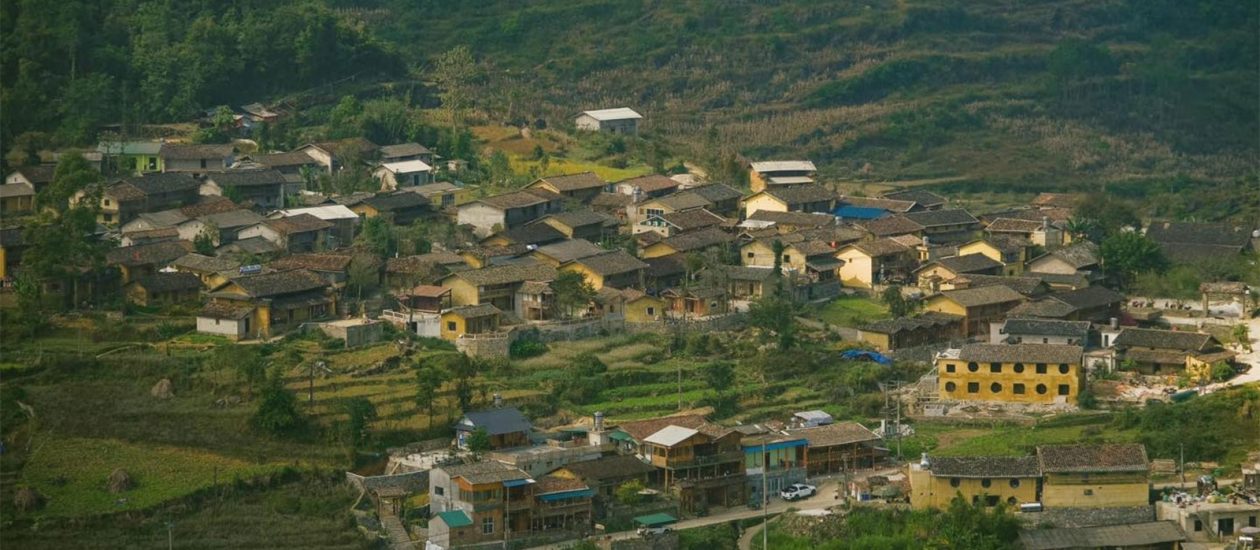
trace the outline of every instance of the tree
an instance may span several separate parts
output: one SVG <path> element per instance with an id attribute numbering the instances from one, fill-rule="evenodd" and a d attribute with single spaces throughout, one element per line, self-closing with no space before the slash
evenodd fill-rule
<path id="1" fill-rule="evenodd" d="M 464 110 L 472 105 L 472 86 L 477 76 L 477 67 L 471 51 L 465 46 L 460 45 L 439 55 L 434 64 L 433 75 L 441 91 L 439 97 L 452 125 L 458 127 L 462 125 L 462 118 Z"/>
<path id="2" fill-rule="evenodd" d="M 641 480 L 635 479 L 620 484 L 615 490 L 615 497 L 618 502 L 624 505 L 630 506 L 638 504 L 643 501 L 644 497 L 641 493 L 646 487 Z"/>
<path id="3" fill-rule="evenodd" d="M 491 450 L 492 446 L 490 436 L 484 427 L 479 427 L 469 435 L 467 441 L 467 445 L 470 451 L 479 454 Z"/>
<path id="4" fill-rule="evenodd" d="M 361 396 L 352 398 L 346 401 L 343 406 L 348 418 L 347 423 L 351 447 L 357 448 L 369 439 L 369 423 L 377 418 L 377 410 L 370 400 Z"/>
<path id="5" fill-rule="evenodd" d="M 277 369 L 272 372 L 262 390 L 259 405 L 251 420 L 252 425 L 257 429 L 276 436 L 292 435 L 304 426 L 306 420 L 298 410 L 296 396 L 284 386 L 284 381 L 281 371 Z"/>
<path id="6" fill-rule="evenodd" d="M 796 304 L 787 297 L 777 293 L 772 295 L 764 295 L 750 304 L 748 315 L 748 324 L 767 332 L 771 332 L 777 334 L 777 343 L 779 351 L 785 351 L 791 348 L 795 342 Z"/>
<path id="7" fill-rule="evenodd" d="M 415 401 L 417 406 L 425 409 L 429 418 L 433 417 L 433 407 L 438 393 L 447 376 L 441 369 L 428 365 L 419 367 L 416 371 L 416 383 L 417 387 Z"/>
<path id="8" fill-rule="evenodd" d="M 1250 337 L 1250 328 L 1248 324 L 1244 323 L 1240 323 L 1232 328 L 1231 335 L 1239 346 L 1250 352 L 1252 351 L 1252 347 Z"/>
<path id="9" fill-rule="evenodd" d="M 208 224 L 194 237 L 193 244 L 195 252 L 207 256 L 214 256 L 216 253 L 216 244 L 218 233 L 218 229 L 212 224 Z"/>
<path id="10" fill-rule="evenodd" d="M 555 311 L 567 318 L 573 318 L 575 310 L 584 310 L 596 296 L 596 292 L 594 288 L 580 272 L 566 271 L 558 274 L 556 279 L 549 283 L 554 293 Z"/>
<path id="11" fill-rule="evenodd" d="M 336 139 L 360 136 L 362 132 L 360 125 L 360 118 L 363 113 L 363 107 L 354 95 L 347 95 L 342 97 L 331 111 L 328 120 L 328 134 L 330 138 Z"/>
<path id="12" fill-rule="evenodd" d="M 782 263 L 783 253 L 786 248 L 785 244 L 779 239 L 775 239 L 772 243 L 772 248 L 774 256 L 773 265 L 773 272 L 774 276 L 778 277 L 782 275 Z"/>
<path id="13" fill-rule="evenodd" d="M 379 216 L 365 219 L 362 223 L 358 240 L 382 258 L 387 258 L 393 255 L 397 247 L 397 243 L 390 224 L 383 218 Z"/>
<path id="14" fill-rule="evenodd" d="M 1145 236 L 1136 232 L 1129 231 L 1113 234 L 1103 241 L 1100 248 L 1103 268 L 1112 276 L 1122 288 L 1130 284 L 1136 275 L 1149 272 L 1162 273 L 1168 269 L 1169 264 L 1158 244 Z"/>
<path id="15" fill-rule="evenodd" d="M 379 285 L 382 263 L 380 258 L 366 253 L 352 255 L 348 268 L 347 285 L 357 293 L 359 299 L 361 299 L 365 290 L 370 291 Z"/>
<path id="16" fill-rule="evenodd" d="M 902 287 L 893 284 L 880 293 L 880 301 L 889 308 L 890 314 L 895 318 L 905 317 L 915 310 L 916 303 L 906 298 L 902 292 Z"/>
<path id="17" fill-rule="evenodd" d="M 721 393 L 729 389 L 734 381 L 734 369 L 732 363 L 724 361 L 715 361 L 704 366 L 702 372 L 705 380 L 709 387 Z"/>
<path id="18" fill-rule="evenodd" d="M 64 212 L 70 207 L 69 202 L 75 193 L 85 189 L 90 185 L 101 181 L 102 175 L 90 166 L 83 156 L 77 153 L 64 154 L 58 162 L 54 172 L 53 182 L 39 193 L 36 198 L 37 205 L 43 208 L 51 208 L 58 212 Z"/>
<path id="19" fill-rule="evenodd" d="M 59 216 L 44 213 L 31 220 L 23 232 L 24 239 L 29 246 L 23 254 L 22 263 L 23 270 L 28 270 L 41 282 L 56 281 L 72 289 L 72 305 L 80 306 L 80 282 L 88 274 L 99 273 L 103 270 L 105 253 L 113 243 L 95 237 L 96 214 L 99 201 L 88 198 L 83 205 L 69 208 Z"/>
<path id="20" fill-rule="evenodd" d="M 1126 228 L 1135 228 L 1141 226 L 1141 221 L 1133 207 L 1129 204 L 1111 195 L 1100 193 L 1093 193 L 1083 198 L 1077 205 L 1073 215 L 1089 230 L 1086 235 L 1091 241 L 1100 242 L 1107 237 L 1120 232 Z"/>

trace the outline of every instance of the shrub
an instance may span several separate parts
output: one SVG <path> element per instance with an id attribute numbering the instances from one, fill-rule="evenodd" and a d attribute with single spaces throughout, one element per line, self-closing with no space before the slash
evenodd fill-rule
<path id="1" fill-rule="evenodd" d="M 539 341 L 526 339 L 519 339 L 512 342 L 509 349 L 509 356 L 514 359 L 524 359 L 538 356 L 547 352 L 549 348 L 545 343 Z"/>

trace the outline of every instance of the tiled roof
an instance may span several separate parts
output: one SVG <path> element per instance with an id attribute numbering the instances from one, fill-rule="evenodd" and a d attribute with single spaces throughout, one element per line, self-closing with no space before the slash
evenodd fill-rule
<path id="1" fill-rule="evenodd" d="M 681 230 L 685 231 L 718 225 L 726 220 L 704 208 L 696 208 L 668 213 L 661 215 L 662 219 Z"/>
<path id="2" fill-rule="evenodd" d="M 22 183 L 15 183 L 13 184 L 4 184 L 0 185 L 0 197 L 7 198 L 25 196 L 35 196 L 35 191 L 32 186 Z"/>
<path id="3" fill-rule="evenodd" d="M 923 230 L 924 226 L 907 218 L 903 214 L 885 217 L 873 220 L 866 220 L 855 223 L 877 237 L 901 235 L 911 233 L 915 233 Z"/>
<path id="4" fill-rule="evenodd" d="M 188 218 L 195 218 L 207 215 L 236 210 L 240 208 L 231 200 L 225 197 L 217 196 L 202 196 L 197 204 L 187 205 L 179 208 L 178 211 Z"/>
<path id="5" fill-rule="evenodd" d="M 323 278 L 309 271 L 302 269 L 282 271 L 237 277 L 229 280 L 239 286 L 250 296 L 256 298 L 262 298 L 326 288 L 328 284 Z"/>
<path id="6" fill-rule="evenodd" d="M 1040 277 L 1026 276 L 1014 277 L 1010 276 L 978 274 L 971 273 L 958 276 L 951 282 L 956 288 L 977 288 L 986 286 L 999 285 L 1008 287 L 1026 296 L 1030 296 L 1044 292 L 1047 288 Z"/>
<path id="7" fill-rule="evenodd" d="M 605 214 L 592 211 L 588 209 L 580 209 L 571 211 L 552 214 L 545 217 L 556 221 L 571 228 L 578 228 L 593 225 L 602 225 L 616 222 L 613 218 Z"/>
<path id="8" fill-rule="evenodd" d="M 695 187 L 679 192 L 679 194 L 691 193 L 703 198 L 711 203 L 715 203 L 737 199 L 742 197 L 742 193 L 726 185 L 718 183 L 714 183 Z"/>
<path id="9" fill-rule="evenodd" d="M 1215 346 L 1214 338 L 1210 334 L 1194 332 L 1131 328 L 1126 326 L 1113 341 L 1114 346 L 1123 348 L 1132 347 L 1139 347 L 1161 349 L 1173 349 L 1187 351 L 1205 351 Z"/>
<path id="10" fill-rule="evenodd" d="M 626 422 L 621 423 L 617 428 L 629 435 L 637 441 L 641 441 L 664 428 L 671 425 L 694 429 L 706 423 L 705 417 L 698 415 L 681 415 Z"/>
<path id="11" fill-rule="evenodd" d="M 530 479 L 529 474 L 517 468 L 495 461 L 485 461 L 476 463 L 453 466 L 440 467 L 452 478 L 460 477 L 472 484 L 485 484 L 516 480 Z"/>
<path id="12" fill-rule="evenodd" d="M 478 199 L 476 202 L 503 210 L 526 207 L 561 200 L 561 196 L 544 190 L 536 189 L 526 189 L 528 190 L 515 191 Z"/>
<path id="13" fill-rule="evenodd" d="M 959 354 L 959 359 L 974 362 L 1010 362 L 1080 364 L 1084 348 L 1078 345 L 1052 344 L 1032 344 L 1026 343 L 1007 345 L 983 344 L 967 344 L 962 347 Z"/>
<path id="14" fill-rule="evenodd" d="M 596 188 L 602 188 L 608 183 L 592 172 L 583 172 L 581 173 L 542 177 L 534 183 L 544 182 L 561 191 L 575 191 Z"/>
<path id="15" fill-rule="evenodd" d="M 1006 286 L 998 285 L 984 286 L 986 287 L 944 291 L 940 294 L 965 307 L 972 307 L 1022 301 L 1024 296 Z"/>
<path id="16" fill-rule="evenodd" d="M 450 276 L 463 279 L 476 286 L 489 286 L 522 282 L 527 280 L 542 281 L 549 281 L 554 280 L 557 274 L 555 269 L 548 265 L 534 262 L 536 263 L 524 263 L 510 264 L 457 272 Z"/>
<path id="17" fill-rule="evenodd" d="M 203 273 L 233 271 L 237 270 L 241 265 L 241 263 L 232 259 L 223 257 L 207 256 L 195 253 L 189 253 L 172 261 L 169 265 L 179 268 L 183 268 L 192 271 Z"/>
<path id="18" fill-rule="evenodd" d="M 150 292 L 165 292 L 189 290 L 195 290 L 200 288 L 200 280 L 196 274 L 184 272 L 161 272 L 136 278 L 135 283 Z"/>
<path id="19" fill-rule="evenodd" d="M 284 175 L 274 169 L 248 170 L 241 170 L 234 169 L 208 175 L 207 180 L 213 182 L 221 188 L 235 187 L 281 185 L 285 183 Z"/>
<path id="20" fill-rule="evenodd" d="M 752 220 L 773 222 L 780 225 L 789 225 L 801 227 L 820 227 L 836 224 L 836 217 L 828 214 L 797 212 L 782 212 L 759 210 L 747 219 Z"/>
<path id="21" fill-rule="evenodd" d="M 637 188 L 644 193 L 650 193 L 677 188 L 680 184 L 676 181 L 668 177 L 657 174 L 642 176 L 630 178 L 616 182 L 616 185 L 627 185 Z"/>
<path id="22" fill-rule="evenodd" d="M 667 208 L 674 210 L 682 210 L 700 208 L 706 208 L 712 206 L 714 202 L 688 190 L 675 193 L 664 197 L 647 199 L 639 204 L 643 204 L 655 202 Z"/>
<path id="23" fill-rule="evenodd" d="M 1049 297 L 1069 305 L 1078 310 L 1105 306 L 1124 302 L 1124 295 L 1102 286 L 1092 286 L 1084 288 L 1051 294 Z"/>
<path id="24" fill-rule="evenodd" d="M 825 254 L 832 255 L 837 251 L 827 242 L 812 240 L 805 240 L 788 245 L 788 248 L 796 250 L 799 253 L 807 257 L 811 257 Z"/>
<path id="25" fill-rule="evenodd" d="M 1142 444 L 1081 444 L 1079 445 L 1050 445 L 1037 447 L 1037 455 L 1042 472 L 1047 473 L 1148 472 L 1149 464 L 1145 448 Z"/>
<path id="26" fill-rule="evenodd" d="M 646 259 L 645 261 L 648 265 L 646 275 L 650 277 L 665 277 L 673 275 L 682 274 L 686 272 L 685 259 L 685 254 L 679 253 L 664 256 Z"/>
<path id="27" fill-rule="evenodd" d="M 310 165 L 318 165 L 316 161 L 304 152 L 285 152 L 283 153 L 261 154 L 250 155 L 250 159 L 261 165 L 273 168 L 297 166 Z"/>
<path id="28" fill-rule="evenodd" d="M 632 204 L 634 200 L 632 196 L 619 193 L 600 193 L 590 200 L 590 206 L 605 209 L 616 209 L 623 208 Z"/>
<path id="29" fill-rule="evenodd" d="M 252 313 L 255 308 L 253 305 L 244 302 L 230 301 L 213 301 L 206 304 L 197 315 L 203 317 L 214 319 L 238 320 Z"/>
<path id="30" fill-rule="evenodd" d="M 876 240 L 854 242 L 851 246 L 871 257 L 879 257 L 905 253 L 912 249 L 907 246 L 890 239 L 874 239 Z"/>
<path id="31" fill-rule="evenodd" d="M 220 246 L 216 251 L 221 254 L 225 253 L 236 253 L 241 252 L 251 254 L 269 254 L 277 251 L 278 247 L 270 241 L 260 236 L 254 237 L 239 239 L 225 245 Z"/>
<path id="32" fill-rule="evenodd" d="M 447 311 L 448 313 L 452 313 L 458 315 L 467 319 L 493 316 L 503 313 L 498 308 L 491 304 L 479 304 L 475 305 L 458 306 Z"/>
<path id="33" fill-rule="evenodd" d="M 417 143 L 408 142 L 399 144 L 387 145 L 379 147 L 381 159 L 386 159 L 425 155 L 432 152 L 426 147 Z"/>
<path id="34" fill-rule="evenodd" d="M 1063 302 L 1052 299 L 1039 299 L 1021 304 L 1011 309 L 1007 314 L 1009 317 L 1027 317 L 1057 319 L 1064 318 L 1075 312 L 1076 308 Z"/>
<path id="35" fill-rule="evenodd" d="M 955 315 L 933 312 L 926 312 L 914 317 L 905 317 L 878 321 L 859 327 L 860 331 L 881 334 L 894 334 L 904 331 L 939 327 L 961 322 L 963 317 Z"/>
<path id="36" fill-rule="evenodd" d="M 161 211 L 140 213 L 137 217 L 138 220 L 143 220 L 155 228 L 174 227 L 191 219 L 183 213 L 181 209 L 170 209 Z"/>
<path id="37" fill-rule="evenodd" d="M 1171 547 L 1170 544 L 1186 540 L 1186 535 L 1174 521 L 1162 521 L 1081 527 L 1077 526 L 1042 529 L 1024 529 L 1019 532 L 1020 542 L 1024 550 L 1066 550 L 1084 548 L 1152 548 Z"/>
<path id="38" fill-rule="evenodd" d="M 778 187 L 767 189 L 764 193 L 776 198 L 790 205 L 795 205 L 818 202 L 824 202 L 834 200 L 836 196 L 835 192 L 827 186 L 817 184 L 786 187 Z"/>
<path id="39" fill-rule="evenodd" d="M 902 190 L 884 193 L 881 197 L 889 199 L 914 202 L 926 208 L 930 208 L 942 205 L 946 203 L 947 199 L 942 196 L 920 188 L 911 188 Z"/>
<path id="40" fill-rule="evenodd" d="M 839 199 L 841 203 L 857 207 L 872 208 L 880 209 L 895 213 L 903 213 L 911 211 L 917 204 L 913 201 L 882 198 L 847 196 L 841 195 Z"/>
<path id="41" fill-rule="evenodd" d="M 541 246 L 536 249 L 537 253 L 551 258 L 563 263 L 608 252 L 609 251 L 584 239 L 571 239 Z"/>
<path id="42" fill-rule="evenodd" d="M 1064 261 L 1075 268 L 1080 269 L 1099 264 L 1098 251 L 1098 246 L 1090 242 L 1084 241 L 1074 243 L 1066 247 L 1056 250 L 1049 254 Z"/>
<path id="43" fill-rule="evenodd" d="M 609 276 L 648 268 L 647 264 L 622 250 L 614 251 L 575 260 L 575 262 L 584 266 L 598 275 Z"/>
<path id="44" fill-rule="evenodd" d="M 734 239 L 731 235 L 719 229 L 713 227 L 709 227 L 672 236 L 665 239 L 661 242 L 679 252 L 688 252 L 730 242 Z"/>
<path id="45" fill-rule="evenodd" d="M 917 212 L 910 212 L 902 215 L 908 219 L 926 228 L 931 227 L 950 225 L 971 224 L 977 224 L 980 222 L 966 210 L 958 209 L 946 209 L 942 210 Z"/>
<path id="46" fill-rule="evenodd" d="M 565 234 L 548 224 L 542 223 L 532 223 L 525 225 L 503 230 L 486 238 L 483 242 L 500 239 L 506 239 L 510 244 L 531 245 L 541 245 L 566 240 Z"/>
<path id="47" fill-rule="evenodd" d="M 366 156 L 379 149 L 379 146 L 367 139 L 360 137 L 353 137 L 340 140 L 323 142 L 312 144 L 314 146 L 329 152 L 336 156 L 355 155 Z"/>
<path id="48" fill-rule="evenodd" d="M 1074 321 L 1035 319 L 1007 319 L 1002 328 L 1003 333 L 1009 335 L 1054 336 L 1071 337 L 1083 342 L 1087 338 L 1091 325 L 1089 321 Z"/>
<path id="49" fill-rule="evenodd" d="M 380 211 L 391 212 L 411 208 L 423 207 L 429 205 L 429 201 L 423 196 L 419 194 L 404 190 L 385 194 L 376 195 L 363 201 L 366 204 Z"/>
<path id="50" fill-rule="evenodd" d="M 571 463 L 563 467 L 580 478 L 595 483 L 605 479 L 617 479 L 648 474 L 655 471 L 654 467 L 631 455 L 612 455 L 593 460 Z"/>
<path id="51" fill-rule="evenodd" d="M 304 254 L 295 254 L 272 261 L 268 266 L 278 270 L 297 269 L 307 269 L 312 271 L 335 272 L 344 272 L 351 262 L 352 257 L 347 254 L 306 253 Z"/>
<path id="52" fill-rule="evenodd" d="M 179 235 L 177 227 L 161 227 L 147 230 L 126 231 L 122 232 L 123 236 L 135 243 L 139 241 L 166 239 L 177 239 Z"/>
<path id="53" fill-rule="evenodd" d="M 1037 221 L 1016 219 L 1012 218 L 997 218 L 990 223 L 986 228 L 987 231 L 993 233 L 1005 232 L 1022 233 L 1031 233 L 1042 229 L 1042 223 Z"/>
<path id="54" fill-rule="evenodd" d="M 1247 244 L 1250 237 L 1246 230 L 1223 223 L 1162 222 L 1154 222 L 1147 228 L 1146 234 L 1151 240 L 1162 243 L 1173 243 L 1236 247 L 1240 249 Z"/>
<path id="55" fill-rule="evenodd" d="M 729 280 L 738 281 L 748 281 L 763 282 L 769 280 L 774 276 L 773 269 L 769 267 L 726 266 L 721 266 L 725 275 Z"/>
<path id="56" fill-rule="evenodd" d="M 125 186 L 129 184 L 145 195 L 192 190 L 198 188 L 200 184 L 192 175 L 185 173 L 167 172 L 165 173 L 148 173 L 138 177 L 131 177 L 123 180 Z"/>
<path id="57" fill-rule="evenodd" d="M 265 220 L 262 216 L 251 210 L 239 209 L 222 212 L 205 215 L 197 218 L 201 222 L 213 225 L 219 229 L 231 229 L 244 227 L 256 224 Z"/>
<path id="58" fill-rule="evenodd" d="M 973 253 L 960 256 L 953 256 L 939 259 L 918 269 L 921 270 L 926 269 L 933 264 L 937 264 L 957 274 L 969 273 L 990 270 L 999 269 L 1004 265 L 980 253 Z"/>
<path id="59" fill-rule="evenodd" d="M 185 144 L 163 143 L 159 155 L 165 159 L 189 160 L 208 159 L 222 159 L 231 156 L 234 148 L 231 144 Z"/>
<path id="60" fill-rule="evenodd" d="M 1037 456 L 1015 457 L 979 456 L 977 457 L 929 457 L 929 467 L 933 475 L 937 477 L 980 478 L 1014 478 L 1037 477 L 1041 476 Z"/>
<path id="61" fill-rule="evenodd" d="M 106 259 L 109 264 L 115 265 L 134 266 L 150 264 L 166 264 L 183 256 L 192 251 L 191 243 L 184 241 L 163 241 L 126 247 L 116 248 L 106 253 Z"/>
<path id="62" fill-rule="evenodd" d="M 51 164 L 43 164 L 39 165 L 18 167 L 13 172 L 24 176 L 26 180 L 33 184 L 51 183 L 54 177 L 56 166 Z"/>
<path id="63" fill-rule="evenodd" d="M 276 219 L 267 220 L 263 222 L 278 232 L 284 234 L 289 235 L 327 229 L 333 226 L 330 222 L 325 221 L 309 214 L 299 214 L 299 215 Z"/>
<path id="64" fill-rule="evenodd" d="M 798 437 L 807 439 L 811 448 L 816 447 L 822 447 L 878 441 L 882 438 L 857 422 L 845 421 L 817 427 L 788 430 L 789 434 L 794 437 Z"/>
<path id="65" fill-rule="evenodd" d="M 548 475 L 539 479 L 535 485 L 534 489 L 535 495 L 542 495 L 552 493 L 556 493 L 585 490 L 589 488 L 586 483 L 576 479 Z"/>
<path id="66" fill-rule="evenodd" d="M 465 429 L 464 420 L 471 423 L 471 429 L 485 429 L 491 436 L 519 432 L 529 432 L 532 427 L 530 422 L 520 410 L 514 407 L 501 408 L 470 412 L 466 413 L 457 426 Z"/>

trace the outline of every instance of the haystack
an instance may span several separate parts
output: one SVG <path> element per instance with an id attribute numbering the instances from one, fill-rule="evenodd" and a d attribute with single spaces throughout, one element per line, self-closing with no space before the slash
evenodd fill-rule
<path id="1" fill-rule="evenodd" d="M 173 390 L 173 385 L 169 379 L 163 378 L 153 386 L 150 393 L 154 397 L 160 399 L 168 399 L 174 397 Z"/>
<path id="2" fill-rule="evenodd" d="M 121 468 L 117 468 L 108 477 L 107 482 L 108 490 L 115 494 L 127 491 L 134 487 L 134 481 L 127 471 Z"/>
<path id="3" fill-rule="evenodd" d="M 31 512 L 41 509 L 45 503 L 45 497 L 34 488 L 28 486 L 19 488 L 16 493 L 14 499 L 14 504 L 18 511 L 23 512 Z"/>

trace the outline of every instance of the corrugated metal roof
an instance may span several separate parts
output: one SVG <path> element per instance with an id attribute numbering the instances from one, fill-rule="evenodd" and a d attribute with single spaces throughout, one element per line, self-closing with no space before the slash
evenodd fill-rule
<path id="1" fill-rule="evenodd" d="M 583 111 L 584 114 L 593 118 L 599 121 L 605 121 L 629 119 L 642 119 L 642 115 L 629 108 L 621 107 L 623 108 L 615 108 Z"/>

